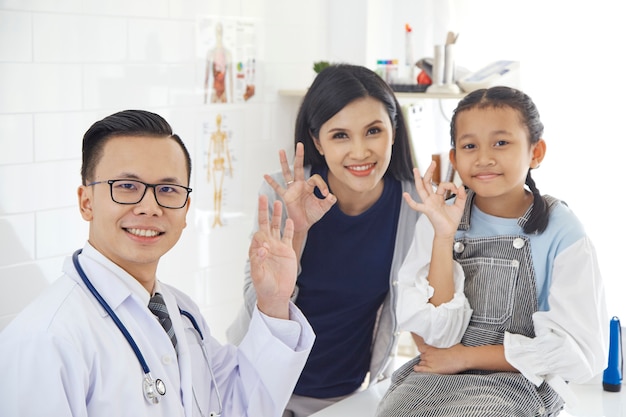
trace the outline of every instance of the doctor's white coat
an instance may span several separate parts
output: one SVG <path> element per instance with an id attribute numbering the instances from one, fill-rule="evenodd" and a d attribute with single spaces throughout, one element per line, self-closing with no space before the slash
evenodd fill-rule
<path id="1" fill-rule="evenodd" d="M 154 379 L 159 378 L 165 383 L 166 392 L 158 404 L 151 404 L 144 398 L 143 387 L 144 373 L 128 342 L 79 277 L 70 258 L 64 265 L 64 275 L 53 283 L 47 291 L 24 310 L 0 335 L 0 417 L 26 416 L 153 417 L 199 416 L 218 411 L 217 393 L 191 321 L 180 314 L 179 308 L 192 314 L 200 327 L 224 408 L 222 416 L 244 416 L 265 417 L 280 416 L 305 363 L 314 339 L 313 331 L 298 309 L 291 305 L 291 321 L 272 319 L 255 310 L 249 333 L 238 348 L 232 345 L 221 345 L 214 339 L 196 304 L 187 296 L 170 286 L 158 282 L 159 290 L 164 296 L 178 341 L 177 352 L 159 323 L 147 308 L 149 295 L 135 279 L 87 244 L 79 258 L 86 275 L 120 319 L 140 349 Z"/>

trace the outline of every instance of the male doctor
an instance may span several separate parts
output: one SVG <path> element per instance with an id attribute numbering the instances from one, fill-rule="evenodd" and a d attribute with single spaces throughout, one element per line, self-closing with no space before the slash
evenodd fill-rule
<path id="1" fill-rule="evenodd" d="M 260 196 L 258 209 L 259 227 L 250 247 L 254 284 L 259 295 L 250 330 L 240 346 L 221 345 L 214 339 L 196 304 L 182 292 L 157 280 L 156 273 L 159 260 L 178 240 L 185 225 L 189 204 L 190 156 L 182 141 L 163 118 L 147 111 L 129 110 L 111 115 L 92 125 L 83 138 L 82 184 L 78 189 L 79 208 L 83 219 L 89 222 L 89 238 L 82 250 L 65 262 L 63 275 L 17 317 L 0 335 L 0 417 L 25 416 L 117 416 L 246 416 L 263 417 L 280 416 L 304 365 L 315 337 L 307 321 L 289 300 L 294 288 L 297 265 L 291 242 L 294 227 L 291 222 L 280 237 L 280 206 L 276 206 L 272 218 L 268 219 L 267 199 Z"/>

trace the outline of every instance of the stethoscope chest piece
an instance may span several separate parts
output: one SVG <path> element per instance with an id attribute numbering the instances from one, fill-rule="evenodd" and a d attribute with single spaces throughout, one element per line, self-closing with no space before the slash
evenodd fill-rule
<path id="1" fill-rule="evenodd" d="M 157 404 L 159 401 L 161 396 L 165 395 L 166 389 L 164 382 L 160 379 L 154 380 L 149 374 L 144 377 L 143 386 L 144 395 L 149 403 Z"/>

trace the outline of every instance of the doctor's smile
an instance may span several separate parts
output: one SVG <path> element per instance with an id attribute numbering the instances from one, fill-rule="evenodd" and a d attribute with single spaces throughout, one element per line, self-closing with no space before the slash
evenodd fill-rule
<path id="1" fill-rule="evenodd" d="M 147 229 L 131 228 L 123 228 L 128 232 L 136 236 L 147 237 L 155 237 L 161 235 L 166 232 L 160 232 L 156 230 Z"/>
<path id="2" fill-rule="evenodd" d="M 152 238 L 157 237 L 164 234 L 166 232 L 163 232 L 151 229 L 131 228 L 122 228 L 125 230 L 130 234 L 134 235 L 135 236 L 147 238 Z"/>

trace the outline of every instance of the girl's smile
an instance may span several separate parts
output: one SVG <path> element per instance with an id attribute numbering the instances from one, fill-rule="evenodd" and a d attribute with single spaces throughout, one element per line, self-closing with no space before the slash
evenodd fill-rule
<path id="1" fill-rule="evenodd" d="M 465 185 L 476 192 L 476 206 L 490 214 L 512 218 L 520 216 L 532 202 L 525 188 L 525 182 L 529 169 L 537 167 L 545 152 L 545 142 L 541 140 L 531 146 L 528 132 L 521 120 L 520 112 L 510 107 L 478 107 L 465 110 L 458 114 L 456 122 L 456 135 L 455 148 L 450 151 L 450 159 Z M 489 198 L 489 209 L 482 202 Z"/>

